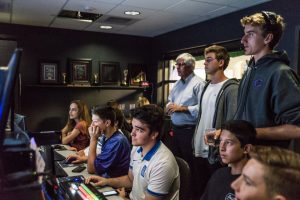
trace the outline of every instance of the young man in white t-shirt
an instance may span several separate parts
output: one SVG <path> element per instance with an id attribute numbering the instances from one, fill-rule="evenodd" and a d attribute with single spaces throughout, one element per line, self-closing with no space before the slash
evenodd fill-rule
<path id="1" fill-rule="evenodd" d="M 206 184 L 214 170 L 218 167 L 208 162 L 208 145 L 205 144 L 204 139 L 204 133 L 206 128 L 214 128 L 219 129 L 224 122 L 233 118 L 237 105 L 238 81 L 235 79 L 229 79 L 225 76 L 224 71 L 228 66 L 230 58 L 228 52 L 223 46 L 214 45 L 206 48 L 204 53 L 205 57 L 205 71 L 210 79 L 205 86 L 200 99 L 198 120 L 193 139 L 193 148 L 194 152 L 193 167 L 192 171 L 193 175 L 195 188 L 194 189 L 194 198 L 199 199 L 205 188 Z"/>
<path id="2" fill-rule="evenodd" d="M 132 113 L 133 118 L 132 123 L 133 128 L 131 133 L 133 149 L 132 148 L 130 165 L 128 175 L 115 178 L 105 178 L 98 176 L 91 176 L 86 181 L 87 183 L 92 182 L 101 186 L 108 185 L 117 188 L 131 188 L 130 199 L 140 200 L 179 199 L 179 171 L 177 163 L 173 154 L 159 139 L 160 133 L 163 123 L 163 109 L 156 105 L 150 104 L 135 109 Z M 124 190 L 119 190 L 122 197 L 125 199 Z"/>

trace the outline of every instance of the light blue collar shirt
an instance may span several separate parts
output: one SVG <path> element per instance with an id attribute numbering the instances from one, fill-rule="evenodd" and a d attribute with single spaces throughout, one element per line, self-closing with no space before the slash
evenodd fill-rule
<path id="1" fill-rule="evenodd" d="M 201 94 L 203 90 L 205 83 L 202 79 L 193 73 L 191 73 L 184 81 L 182 80 L 178 80 L 175 84 L 169 95 L 168 99 L 169 103 L 167 105 L 170 103 L 174 103 L 183 106 L 187 106 L 189 111 L 190 112 L 175 112 L 171 115 L 171 119 L 172 123 L 179 126 L 188 124 L 191 125 L 196 125 L 199 109 L 199 105 Z"/>

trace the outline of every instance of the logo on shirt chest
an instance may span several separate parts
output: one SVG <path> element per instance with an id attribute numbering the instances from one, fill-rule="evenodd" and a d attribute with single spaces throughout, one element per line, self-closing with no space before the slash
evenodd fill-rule
<path id="1" fill-rule="evenodd" d="M 148 166 L 144 165 L 141 171 L 141 176 L 144 177 L 145 175 L 145 174 L 147 167 Z"/>
<path id="2" fill-rule="evenodd" d="M 257 88 L 263 86 L 263 80 L 261 79 L 257 79 L 253 81 L 253 86 Z"/>

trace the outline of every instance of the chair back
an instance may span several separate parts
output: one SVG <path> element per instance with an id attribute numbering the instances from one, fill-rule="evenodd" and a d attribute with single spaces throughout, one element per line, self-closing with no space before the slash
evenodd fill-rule
<path id="1" fill-rule="evenodd" d="M 190 199 L 191 195 L 191 175 L 190 168 L 187 162 L 181 158 L 177 157 L 175 157 L 178 165 L 179 167 L 180 178 L 180 182 L 179 199 L 182 200 L 186 200 Z"/>

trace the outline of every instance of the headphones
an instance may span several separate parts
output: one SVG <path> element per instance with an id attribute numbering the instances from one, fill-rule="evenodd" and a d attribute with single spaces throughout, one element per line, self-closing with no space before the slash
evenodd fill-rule
<path id="1" fill-rule="evenodd" d="M 273 26 L 276 25 L 277 19 L 276 20 L 277 16 L 274 12 L 266 11 L 262 11 L 261 13 L 263 16 L 266 23 L 265 27 L 267 30 L 271 30 L 275 27 Z"/>

